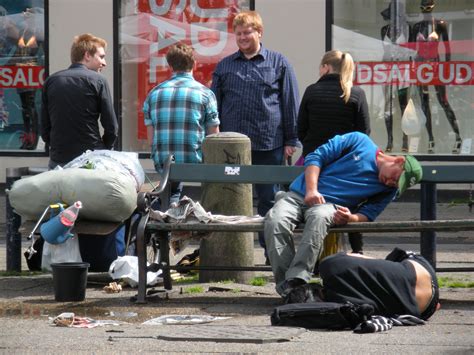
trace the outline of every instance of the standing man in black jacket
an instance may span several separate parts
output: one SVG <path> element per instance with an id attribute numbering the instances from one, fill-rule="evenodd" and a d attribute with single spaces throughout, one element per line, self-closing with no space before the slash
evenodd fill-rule
<path id="1" fill-rule="evenodd" d="M 71 49 L 71 60 L 72 64 L 68 69 L 60 71 L 48 77 L 43 86 L 42 105 L 42 121 L 41 135 L 46 144 L 50 146 L 50 159 L 48 167 L 53 170 L 57 165 L 61 166 L 69 162 L 87 150 L 104 149 L 112 149 L 118 134 L 118 125 L 108 84 L 104 76 L 99 73 L 106 66 L 105 55 L 106 41 L 91 34 L 83 34 L 75 37 Z M 99 119 L 104 130 L 103 136 L 101 137 L 98 123 Z"/>

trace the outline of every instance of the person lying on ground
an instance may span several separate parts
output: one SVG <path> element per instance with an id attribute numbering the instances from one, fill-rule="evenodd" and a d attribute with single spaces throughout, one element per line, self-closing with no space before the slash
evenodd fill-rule
<path id="1" fill-rule="evenodd" d="M 385 259 L 377 259 L 358 254 L 352 254 L 340 253 L 326 257 L 320 264 L 319 269 L 323 286 L 318 295 L 323 301 L 343 303 L 348 302 L 355 304 L 371 304 L 374 308 L 374 314 L 390 317 L 397 315 L 411 315 L 427 320 L 440 308 L 439 297 L 439 289 L 435 270 L 425 258 L 413 252 L 407 252 L 396 247 Z"/>

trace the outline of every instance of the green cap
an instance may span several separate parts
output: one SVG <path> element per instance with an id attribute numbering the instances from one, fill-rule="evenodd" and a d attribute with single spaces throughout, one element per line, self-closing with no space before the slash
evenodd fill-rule
<path id="1" fill-rule="evenodd" d="M 422 178 L 422 168 L 420 164 L 414 157 L 410 155 L 405 155 L 404 171 L 400 177 L 398 183 L 398 196 L 402 195 L 408 188 L 418 183 Z"/>

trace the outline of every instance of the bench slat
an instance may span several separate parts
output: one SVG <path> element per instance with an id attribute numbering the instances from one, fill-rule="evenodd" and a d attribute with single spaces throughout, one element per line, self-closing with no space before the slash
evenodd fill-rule
<path id="1" fill-rule="evenodd" d="M 439 183 L 472 183 L 474 178 L 474 164 L 470 163 L 469 165 L 423 165 L 423 175 L 422 182 Z"/>
<path id="2" fill-rule="evenodd" d="M 390 232 L 415 232 L 435 230 L 438 231 L 455 231 L 474 230 L 474 219 L 472 220 L 441 220 L 409 221 L 364 222 L 348 224 L 344 226 L 334 227 L 330 231 L 339 232 L 362 232 L 367 233 Z M 215 223 L 206 224 L 196 222 L 177 224 L 164 223 L 149 220 L 146 227 L 150 231 L 185 231 L 208 232 L 254 232 L 263 231 L 263 223 L 247 223 L 237 224 Z M 297 230 L 301 230 L 303 226 L 299 226 Z"/>
<path id="3" fill-rule="evenodd" d="M 293 180 L 304 171 L 303 167 L 290 166 L 256 165 L 217 164 L 171 164 L 169 178 L 170 181 L 195 182 L 234 183 L 265 183 L 272 184 L 287 183 Z"/>
<path id="4" fill-rule="evenodd" d="M 170 164 L 169 181 L 194 182 L 235 183 L 254 183 L 285 184 L 291 182 L 300 174 L 305 170 L 302 166 L 250 165 L 224 164 Z M 423 177 L 422 182 L 437 183 L 472 183 L 474 175 L 474 164 L 468 165 L 423 165 Z"/>

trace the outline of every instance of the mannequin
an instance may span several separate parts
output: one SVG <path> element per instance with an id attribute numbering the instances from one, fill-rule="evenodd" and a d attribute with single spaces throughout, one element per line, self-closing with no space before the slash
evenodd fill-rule
<path id="1" fill-rule="evenodd" d="M 2 6 L 0 6 L 0 65 L 7 65 L 10 58 L 14 53 L 16 49 L 16 40 L 19 36 L 19 32 L 17 28 L 13 22 L 9 19 L 7 10 Z M 6 103 L 5 94 L 5 89 L 2 87 L 0 87 L 0 131 L 4 130 L 9 124 L 8 118 L 9 114 Z"/>
<path id="2" fill-rule="evenodd" d="M 38 65 L 38 56 L 41 43 L 38 40 L 33 16 L 37 8 L 27 8 L 23 13 L 25 26 L 20 35 L 17 46 L 17 51 L 15 55 L 18 58 L 16 66 L 31 66 Z M 36 89 L 26 88 L 18 88 L 17 92 L 21 100 L 24 134 L 22 138 L 22 144 L 20 149 L 35 150 L 38 140 L 38 116 L 35 104 L 35 97 Z"/>
<path id="3" fill-rule="evenodd" d="M 407 54 L 407 49 L 396 46 L 408 42 L 410 33 L 410 28 L 406 20 L 405 14 L 405 10 L 402 3 L 398 4 L 396 9 L 392 9 L 391 2 L 388 8 L 382 11 L 381 14 L 385 21 L 390 21 L 381 28 L 381 35 L 384 51 L 383 62 L 405 61 L 410 59 Z M 398 85 L 389 84 L 384 87 L 384 95 L 385 99 L 384 114 L 385 123 L 387 131 L 387 141 L 386 152 L 391 152 L 393 148 L 393 97 L 394 89 L 396 90 L 400 107 L 402 115 L 408 103 L 408 90 L 409 84 L 396 84 Z M 403 132 L 402 151 L 408 152 L 408 138 Z M 395 20 L 393 27 L 392 18 L 393 13 Z"/>
<path id="4" fill-rule="evenodd" d="M 440 62 L 440 56 L 438 50 L 438 42 L 443 40 L 446 50 L 445 61 L 450 61 L 451 57 L 450 53 L 449 40 L 447 25 L 445 21 L 434 18 L 432 12 L 435 5 L 435 0 L 421 0 L 421 7 L 424 19 L 413 26 L 412 34 L 410 40 L 412 42 L 416 42 L 417 55 L 416 60 L 422 62 Z M 456 136 L 456 140 L 451 153 L 460 153 L 462 142 L 456 117 L 448 101 L 446 86 L 440 85 L 434 86 L 438 101 L 445 113 L 449 123 Z M 435 143 L 432 128 L 432 121 L 429 98 L 429 87 L 426 85 L 420 85 L 419 90 L 423 111 L 426 117 L 426 126 L 429 138 L 428 147 L 428 153 L 434 153 Z M 435 42 L 433 46 L 421 46 L 418 44 L 425 42 Z"/>

